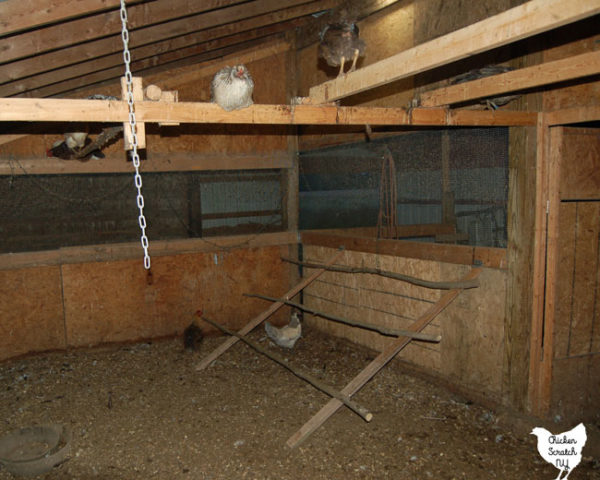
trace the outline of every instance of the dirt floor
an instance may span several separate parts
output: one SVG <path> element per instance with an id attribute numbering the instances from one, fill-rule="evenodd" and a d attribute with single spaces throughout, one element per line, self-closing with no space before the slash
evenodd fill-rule
<path id="1" fill-rule="evenodd" d="M 511 428 L 506 415 L 483 408 L 425 380 L 404 373 L 400 365 L 387 366 L 353 398 L 375 415 L 369 424 L 344 406 L 295 450 L 286 446 L 286 441 L 328 401 L 328 397 L 272 361 L 239 342 L 203 372 L 194 370 L 199 358 L 214 349 L 224 338 L 205 338 L 199 352 L 184 351 L 181 339 L 105 347 L 84 351 L 44 354 L 0 363 L 0 435 L 24 426 L 63 422 L 73 431 L 71 458 L 41 478 L 66 480 L 71 479 L 338 479 L 554 479 L 558 472 L 538 455 L 534 437 L 522 428 Z M 308 329 L 292 352 L 269 344 L 260 327 L 250 337 L 287 358 L 290 363 L 340 389 L 373 358 L 375 353 Z M 584 452 L 584 458 L 569 479 L 600 479 L 600 462 Z M 0 480 L 14 478 L 4 469 L 0 469 Z"/>

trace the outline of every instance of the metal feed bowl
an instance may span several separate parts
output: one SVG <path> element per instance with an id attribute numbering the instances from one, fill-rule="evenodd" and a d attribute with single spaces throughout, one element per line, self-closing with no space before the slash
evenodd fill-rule
<path id="1" fill-rule="evenodd" d="M 25 476 L 36 476 L 47 472 L 57 465 L 66 460 L 70 451 L 71 433 L 69 429 L 62 425 L 51 425 L 26 427 L 8 434 L 0 438 L 0 462 L 12 475 Z"/>

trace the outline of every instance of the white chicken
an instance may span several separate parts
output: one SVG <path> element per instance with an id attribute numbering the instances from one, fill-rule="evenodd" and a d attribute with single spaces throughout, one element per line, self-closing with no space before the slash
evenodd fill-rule
<path id="1" fill-rule="evenodd" d="M 225 67 L 215 74 L 211 83 L 211 101 L 221 106 L 224 110 L 229 111 L 244 108 L 253 104 L 252 93 L 253 95 L 254 82 L 247 69 L 244 65 L 237 65 L 233 67 Z"/>
<path id="2" fill-rule="evenodd" d="M 559 469 L 559 473 L 555 480 L 560 480 L 563 473 L 567 474 L 561 479 L 566 480 L 571 472 L 581 461 L 582 456 L 581 452 L 587 440 L 586 430 L 584 425 L 581 423 L 569 431 L 556 435 L 543 428 L 539 427 L 534 428 L 531 433 L 537 437 L 537 445 L 538 451 L 544 460 Z"/>
<path id="3" fill-rule="evenodd" d="M 265 322 L 265 329 L 267 336 L 277 344 L 282 347 L 292 349 L 301 335 L 301 325 L 298 312 L 292 312 L 291 319 L 288 325 L 278 328 L 267 322 Z"/>

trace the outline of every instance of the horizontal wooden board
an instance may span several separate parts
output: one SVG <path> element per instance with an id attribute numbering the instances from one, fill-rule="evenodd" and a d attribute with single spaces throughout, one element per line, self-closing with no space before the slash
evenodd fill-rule
<path id="1" fill-rule="evenodd" d="M 129 259 L 142 259 L 143 252 L 140 243 L 126 243 L 70 247 L 65 247 L 58 250 L 4 254 L 0 255 L 0 270 L 21 268 L 44 265 L 52 265 L 91 262 L 102 262 Z M 191 239 L 179 239 L 150 242 L 149 250 L 151 257 L 156 257 L 188 253 L 207 252 L 218 252 L 226 250 L 267 246 L 296 244 L 298 240 L 296 232 L 279 232 L 262 234 L 225 236 Z"/>
<path id="2" fill-rule="evenodd" d="M 226 111 L 214 103 L 192 102 L 173 103 L 161 101 L 153 102 L 143 101 L 135 103 L 136 121 L 148 123 L 167 123 L 171 122 L 201 124 L 211 123 L 224 124 L 348 125 L 366 125 L 476 126 L 480 125 L 501 126 L 518 126 L 535 125 L 537 114 L 526 112 L 494 111 L 450 111 L 446 109 L 435 109 L 416 108 L 409 112 L 403 108 L 349 107 L 306 105 L 273 105 L 255 104 L 240 110 Z M 0 98 L 0 121 L 55 122 L 128 122 L 128 106 L 126 102 L 118 101 L 63 99 Z"/>
<path id="3" fill-rule="evenodd" d="M 459 245 L 451 245 L 394 240 L 359 237 L 345 235 L 342 229 L 339 234 L 323 234 L 316 230 L 311 231 L 305 231 L 301 233 L 302 243 L 306 244 L 326 246 L 332 248 L 344 247 L 345 249 L 350 250 L 426 260 L 430 260 L 469 265 L 477 262 L 484 266 L 492 268 L 507 268 L 505 249 L 486 247 L 475 247 Z"/>
<path id="4" fill-rule="evenodd" d="M 181 153 L 155 153 L 149 151 L 147 157 L 141 164 L 141 172 L 203 171 L 216 170 L 242 170 L 292 168 L 294 159 L 286 152 L 275 152 L 263 154 L 241 154 L 231 153 L 223 154 Z M 127 159 L 127 155 L 124 151 L 118 156 L 112 155 L 100 160 L 83 162 L 74 160 L 67 161 L 53 157 L 22 157 L 12 156 L 8 158 L 0 158 L 0 175 L 66 174 L 133 173 L 133 166 Z"/>

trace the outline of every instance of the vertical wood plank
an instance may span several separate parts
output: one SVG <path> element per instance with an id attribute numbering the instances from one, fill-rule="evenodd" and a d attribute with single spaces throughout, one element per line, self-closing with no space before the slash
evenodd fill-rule
<path id="1" fill-rule="evenodd" d="M 528 397 L 529 410 L 536 415 L 543 415 L 540 401 L 542 395 L 541 386 L 543 347 L 545 295 L 547 235 L 547 223 L 548 193 L 549 189 L 548 180 L 550 133 L 544 114 L 540 114 L 538 117 L 537 136 L 536 169 L 535 204 L 534 203 L 535 215 L 533 261 L 531 330 L 530 335 L 530 347 Z"/>
<path id="2" fill-rule="evenodd" d="M 134 102 L 143 101 L 144 97 L 142 82 L 142 77 L 132 77 L 132 90 Z M 138 145 L 137 146 L 142 149 L 146 148 L 145 123 L 136 120 L 136 129 Z M 133 135 L 129 124 L 128 122 L 123 124 L 124 128 L 124 140 L 125 150 L 131 150 L 133 147 Z M 128 98 L 128 89 L 126 79 L 125 77 L 121 77 L 121 98 L 126 102 Z"/>

